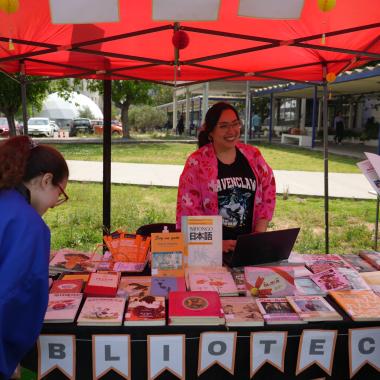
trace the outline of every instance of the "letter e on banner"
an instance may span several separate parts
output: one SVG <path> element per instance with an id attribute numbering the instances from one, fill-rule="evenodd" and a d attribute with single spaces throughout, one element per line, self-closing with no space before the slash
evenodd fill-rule
<path id="1" fill-rule="evenodd" d="M 97 380 L 111 370 L 115 372 L 124 379 L 130 380 L 131 368 L 130 351 L 130 335 L 125 334 L 107 335 L 92 335 L 92 349 L 93 371 L 93 379 Z"/>
<path id="2" fill-rule="evenodd" d="M 147 335 L 148 353 L 148 379 L 153 380 L 166 370 L 170 372 L 175 376 L 182 380 L 185 380 L 185 334 L 173 334 L 171 335 Z"/>
<path id="3" fill-rule="evenodd" d="M 209 368 L 215 364 L 218 364 L 227 371 L 233 375 L 234 373 L 234 369 L 236 346 L 236 340 L 237 332 L 206 332 L 201 334 L 200 339 L 198 361 L 198 377 Z"/>
<path id="4" fill-rule="evenodd" d="M 259 333 L 251 333 L 250 352 L 250 378 L 252 378 L 255 374 L 266 362 L 272 365 L 282 372 L 284 372 L 284 361 L 287 339 L 287 332 L 261 332 Z"/>
<path id="5" fill-rule="evenodd" d="M 75 335 L 40 335 L 37 342 L 38 354 L 38 378 L 39 380 L 45 376 L 56 368 L 62 372 L 67 377 L 71 380 L 75 380 L 76 357 L 75 352 Z"/>
<path id="6" fill-rule="evenodd" d="M 296 375 L 303 371 L 315 363 L 317 365 L 329 375 L 331 376 L 333 364 L 333 360 L 337 335 L 337 330 L 303 330 L 300 340 L 296 371 Z"/>
<path id="7" fill-rule="evenodd" d="M 380 372 L 380 328 L 359 328 L 357 329 L 349 329 L 349 353 L 350 375 L 350 379 L 366 364 L 370 365 Z"/>

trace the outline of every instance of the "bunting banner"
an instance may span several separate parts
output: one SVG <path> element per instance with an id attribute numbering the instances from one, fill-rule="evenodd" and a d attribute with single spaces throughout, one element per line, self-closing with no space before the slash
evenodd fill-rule
<path id="1" fill-rule="evenodd" d="M 349 329 L 349 357 L 350 379 L 366 364 L 370 365 L 380 372 L 380 328 L 374 327 L 376 328 L 367 328 Z"/>
<path id="2" fill-rule="evenodd" d="M 97 380 L 112 370 L 125 379 L 130 380 L 131 368 L 131 361 L 130 357 L 131 353 L 130 346 L 130 335 L 123 334 L 111 335 L 92 335 L 92 350 L 93 372 L 93 379 Z"/>
<path id="3" fill-rule="evenodd" d="M 198 376 L 199 376 L 208 369 L 215 364 L 218 364 L 232 375 L 234 374 L 234 369 L 236 349 L 236 342 L 237 332 L 205 332 L 200 335 L 200 339 L 198 361 Z"/>
<path id="4" fill-rule="evenodd" d="M 62 372 L 68 379 L 75 380 L 76 358 L 76 348 L 75 335 L 40 335 L 37 342 L 38 356 L 38 371 L 37 378 L 40 380 L 56 368 Z"/>
<path id="5" fill-rule="evenodd" d="M 318 365 L 322 369 L 329 375 L 331 376 L 337 335 L 337 330 L 303 330 L 300 340 L 296 370 L 296 375 L 297 375 L 314 364 Z"/>
<path id="6" fill-rule="evenodd" d="M 171 335 L 147 335 L 148 353 L 148 379 L 153 380 L 166 370 L 170 372 L 175 376 L 182 380 L 185 380 L 185 334 L 173 334 Z"/>
<path id="7" fill-rule="evenodd" d="M 287 332 L 261 332 L 257 333 L 251 333 L 250 350 L 250 378 L 252 378 L 255 374 L 265 363 L 269 363 L 278 369 L 279 371 L 284 372 L 284 361 L 287 339 Z"/>

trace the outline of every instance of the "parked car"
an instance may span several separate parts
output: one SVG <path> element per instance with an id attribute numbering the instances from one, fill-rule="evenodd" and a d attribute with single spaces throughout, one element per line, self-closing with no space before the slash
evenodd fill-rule
<path id="1" fill-rule="evenodd" d="M 111 121 L 111 134 L 115 136 L 117 135 L 122 137 L 123 131 L 122 127 L 119 122 L 115 121 Z M 91 122 L 94 129 L 95 134 L 101 135 L 102 133 L 103 135 L 103 120 L 92 120 Z"/>
<path id="2" fill-rule="evenodd" d="M 28 134 L 31 135 L 43 135 L 47 137 L 52 137 L 54 132 L 54 128 L 50 123 L 50 122 L 49 118 L 41 117 L 33 117 L 28 120 Z"/>
<path id="3" fill-rule="evenodd" d="M 0 137 L 5 137 L 9 136 L 9 128 L 8 121 L 6 117 L 0 117 Z M 16 134 L 19 135 L 20 133 L 20 126 L 18 122 L 16 121 L 15 120 Z"/>
<path id="4" fill-rule="evenodd" d="M 52 125 L 54 133 L 55 132 L 59 132 L 60 128 L 55 122 L 51 121 L 50 122 L 51 126 Z"/>
<path id="5" fill-rule="evenodd" d="M 84 118 L 77 118 L 72 121 L 72 122 L 70 126 L 70 130 L 69 135 L 71 136 L 75 136 L 79 133 L 92 133 L 94 132 L 90 119 Z"/>

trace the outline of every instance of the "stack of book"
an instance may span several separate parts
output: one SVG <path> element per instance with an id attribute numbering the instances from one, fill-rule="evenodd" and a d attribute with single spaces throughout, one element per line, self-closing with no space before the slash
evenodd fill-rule
<path id="1" fill-rule="evenodd" d="M 91 273 L 88 281 L 85 286 L 84 293 L 86 296 L 99 297 L 115 297 L 117 293 L 119 281 L 120 281 L 120 272 L 94 272 L 96 273 Z"/>

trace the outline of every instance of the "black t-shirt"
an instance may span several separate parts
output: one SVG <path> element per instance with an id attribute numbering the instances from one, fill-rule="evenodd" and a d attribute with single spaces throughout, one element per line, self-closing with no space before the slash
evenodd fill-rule
<path id="1" fill-rule="evenodd" d="M 254 205 L 254 199 L 256 191 L 256 178 L 253 171 L 250 166 L 248 161 L 240 151 L 236 148 L 236 160 L 231 164 L 225 164 L 218 160 L 218 177 L 217 181 L 218 187 L 218 201 L 219 215 L 221 215 L 223 220 L 223 239 L 227 240 L 231 239 L 235 241 L 238 235 L 249 233 L 252 231 L 252 220 Z"/>

